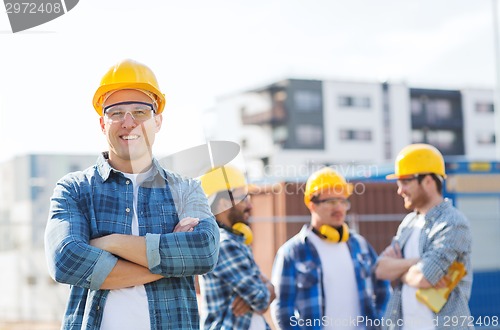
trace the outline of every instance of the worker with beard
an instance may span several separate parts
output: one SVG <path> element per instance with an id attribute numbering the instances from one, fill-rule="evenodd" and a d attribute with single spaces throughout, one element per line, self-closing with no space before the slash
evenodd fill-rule
<path id="1" fill-rule="evenodd" d="M 379 278 L 396 282 L 385 316 L 387 329 L 422 330 L 446 329 L 451 327 L 445 320 L 450 319 L 470 319 L 471 315 L 468 303 L 471 294 L 472 278 L 471 258 L 472 236 L 468 219 L 452 205 L 451 201 L 443 197 L 442 190 L 446 178 L 444 158 L 437 148 L 428 144 L 412 144 L 402 148 L 395 161 L 395 173 L 387 176 L 388 180 L 397 180 L 398 193 L 404 200 L 404 207 L 411 212 L 403 219 L 391 244 L 382 252 L 376 267 L 376 273 Z M 435 295 L 426 297 L 425 293 L 433 288 L 450 291 L 438 300 Z M 453 329 L 473 329 L 472 323 L 453 324 Z M 463 268 L 460 277 L 448 276 L 448 270 Z"/>
<path id="2" fill-rule="evenodd" d="M 380 325 L 380 321 L 390 294 L 390 286 L 388 281 L 376 279 L 373 270 L 378 255 L 364 237 L 351 230 L 345 222 L 347 212 L 350 208 L 349 198 L 353 190 L 352 184 L 346 182 L 345 178 L 333 169 L 326 167 L 312 174 L 307 181 L 304 194 L 304 201 L 311 214 L 310 224 L 304 225 L 301 231 L 285 243 L 278 251 L 273 265 L 272 282 L 276 289 L 276 298 L 271 306 L 271 314 L 278 329 L 377 329 Z"/>
<path id="3" fill-rule="evenodd" d="M 253 236 L 249 223 L 252 207 L 246 179 L 242 171 L 232 166 L 227 165 L 213 170 L 202 176 L 201 181 L 203 188 L 220 229 L 220 251 L 217 265 L 213 271 L 198 277 L 201 295 L 200 314 L 202 329 L 255 329 L 261 330 L 270 328 L 262 314 L 266 312 L 271 302 L 274 298 L 274 288 L 270 281 L 262 274 L 254 259 L 250 246 Z"/>

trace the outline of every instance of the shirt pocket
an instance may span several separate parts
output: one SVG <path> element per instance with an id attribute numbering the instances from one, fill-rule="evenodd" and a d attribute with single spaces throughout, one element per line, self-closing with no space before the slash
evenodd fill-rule
<path id="1" fill-rule="evenodd" d="M 155 203 L 148 208 L 144 213 L 145 220 L 148 224 L 148 232 L 154 234 L 163 234 L 172 233 L 179 220 L 177 212 L 170 206 L 163 203 Z"/>
<path id="2" fill-rule="evenodd" d="M 296 285 L 299 290 L 306 290 L 318 284 L 319 278 L 318 267 L 311 261 L 307 261 L 303 262 L 296 263 Z"/>
<path id="3" fill-rule="evenodd" d="M 315 264 L 311 261 L 306 262 L 301 262 L 296 264 L 296 284 L 295 282 L 296 290 L 296 304 L 298 311 L 301 316 L 308 315 L 311 307 L 311 298 L 316 297 L 320 294 L 320 284 L 319 286 L 320 278 L 319 271 Z"/>

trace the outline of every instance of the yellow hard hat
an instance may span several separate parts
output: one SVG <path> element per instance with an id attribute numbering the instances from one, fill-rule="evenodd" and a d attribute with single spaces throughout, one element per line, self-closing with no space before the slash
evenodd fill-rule
<path id="1" fill-rule="evenodd" d="M 106 74 L 102 77 L 99 88 L 96 91 L 93 98 L 93 105 L 95 109 L 100 116 L 103 116 L 103 109 L 102 107 L 105 100 L 104 98 L 109 92 L 124 89 L 139 89 L 153 94 L 156 100 L 156 114 L 160 114 L 163 110 L 165 105 L 165 97 L 163 93 L 161 93 L 157 80 L 152 70 L 145 65 L 136 61 L 130 59 L 126 59 L 111 67 Z"/>
<path id="2" fill-rule="evenodd" d="M 400 151 L 395 161 L 395 173 L 386 176 L 386 179 L 398 179 L 418 174 L 434 173 L 443 177 L 444 179 L 446 177 L 445 170 L 445 165 L 443 157 L 439 150 L 432 145 L 419 143 L 420 144 L 412 144 L 407 146 Z"/>
<path id="3" fill-rule="evenodd" d="M 236 168 L 230 165 L 227 165 L 222 167 L 216 168 L 208 172 L 201 177 L 201 184 L 206 196 L 209 197 L 218 192 L 231 190 L 242 187 L 247 187 L 247 182 L 243 172 Z"/>
<path id="4" fill-rule="evenodd" d="M 307 207 L 311 199 L 314 195 L 318 194 L 323 190 L 331 189 L 338 192 L 342 193 L 346 198 L 352 194 L 353 188 L 352 184 L 346 182 L 345 178 L 336 171 L 330 168 L 326 167 L 322 169 L 315 172 L 308 178 L 304 194 L 304 201 Z"/>

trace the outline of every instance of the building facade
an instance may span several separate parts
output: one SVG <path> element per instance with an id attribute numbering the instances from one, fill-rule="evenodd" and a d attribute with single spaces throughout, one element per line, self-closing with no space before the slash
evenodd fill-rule
<path id="1" fill-rule="evenodd" d="M 56 283 L 49 277 L 44 254 L 44 231 L 47 220 L 50 200 L 57 181 L 63 176 L 69 172 L 81 170 L 95 163 L 97 156 L 75 155 L 47 155 L 31 154 L 17 157 L 0 164 L 0 263 L 2 267 L 0 274 L 0 321 L 6 322 L 23 320 L 28 321 L 60 321 L 62 316 L 69 291 L 67 287 Z"/>
<path id="2" fill-rule="evenodd" d="M 407 144 L 420 142 L 433 144 L 446 156 L 460 156 L 491 159 L 495 154 L 493 90 L 479 89 L 448 90 L 428 88 L 415 88 L 402 83 L 393 83 L 287 79 L 263 87 L 220 98 L 215 107 L 208 112 L 211 120 L 207 121 L 207 138 L 214 140 L 228 140 L 240 143 L 251 176 L 255 178 L 280 175 L 285 178 L 307 176 L 315 167 L 336 164 L 350 169 L 365 165 L 391 163 L 399 151 Z"/>

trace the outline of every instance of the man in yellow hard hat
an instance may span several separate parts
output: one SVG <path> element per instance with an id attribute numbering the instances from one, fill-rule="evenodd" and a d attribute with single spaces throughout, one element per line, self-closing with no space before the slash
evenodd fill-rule
<path id="1" fill-rule="evenodd" d="M 155 136 L 161 127 L 165 98 L 151 69 L 144 64 L 131 60 L 124 60 L 111 67 L 103 77 L 93 99 L 93 105 L 100 118 L 101 129 L 108 142 L 108 150 L 100 155 L 95 165 L 85 170 L 68 174 L 58 182 L 51 200 L 49 218 L 45 234 L 45 245 L 50 275 L 58 282 L 71 285 L 71 292 L 62 324 L 62 329 L 197 329 L 199 325 L 194 276 L 212 270 L 216 263 L 219 245 L 219 231 L 199 182 L 184 178 L 162 168 L 152 154 Z"/>
<path id="2" fill-rule="evenodd" d="M 304 196 L 304 201 L 311 214 L 311 221 L 309 225 L 305 225 L 300 232 L 289 240 L 278 250 L 273 266 L 272 281 L 276 289 L 276 298 L 271 307 L 272 316 L 278 329 L 378 329 L 390 292 L 389 282 L 376 279 L 372 270 L 377 258 L 377 254 L 365 238 L 349 229 L 345 221 L 347 212 L 350 208 L 349 198 L 353 190 L 352 184 L 346 182 L 345 178 L 335 170 L 327 167 L 313 173 L 307 180 Z"/>
<path id="3" fill-rule="evenodd" d="M 252 240 L 252 232 L 249 226 L 249 219 L 252 207 L 248 193 L 248 185 L 242 171 L 230 165 L 226 165 L 208 172 L 201 177 L 202 186 L 211 204 L 211 208 L 220 227 L 220 253 L 217 265 L 214 270 L 199 278 L 201 297 L 201 317 L 202 329 L 270 329 L 262 314 L 268 309 L 270 303 L 274 298 L 274 287 L 261 272 L 254 260 L 253 255 L 249 246 Z"/>
<path id="4" fill-rule="evenodd" d="M 427 144 L 411 144 L 402 149 L 395 160 L 395 173 L 386 177 L 391 180 L 397 180 L 398 193 L 404 200 L 404 207 L 412 212 L 406 216 L 400 225 L 392 244 L 386 248 L 379 258 L 376 269 L 376 274 L 380 278 L 397 282 L 385 315 L 387 328 L 394 329 L 409 329 L 428 330 L 452 328 L 447 319 L 470 319 L 468 303 L 472 282 L 472 273 L 470 260 L 471 252 L 471 235 L 468 219 L 454 207 L 449 200 L 444 199 L 442 193 L 443 184 L 446 177 L 443 155 L 434 146 Z M 446 274 L 455 261 L 464 266 L 468 274 L 457 283 L 453 283 L 454 288 L 450 287 L 452 278 Z M 445 290 L 449 287 L 451 291 L 448 297 L 436 295 L 428 300 L 422 293 L 429 292 L 433 295 L 432 287 Z M 453 329 L 470 329 L 470 321 L 453 324 Z M 441 306 L 436 305 L 440 301 Z"/>

